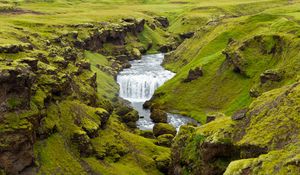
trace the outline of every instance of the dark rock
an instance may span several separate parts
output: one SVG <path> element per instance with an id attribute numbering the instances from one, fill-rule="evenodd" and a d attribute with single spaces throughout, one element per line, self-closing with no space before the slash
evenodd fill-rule
<path id="1" fill-rule="evenodd" d="M 8 110 L 13 110 L 17 108 L 20 109 L 25 109 L 29 107 L 31 94 L 31 88 L 35 79 L 35 75 L 31 72 L 29 67 L 18 67 L 18 66 L 13 69 L 7 70 L 1 70 L 0 68 L 0 90 L 1 88 L 0 95 L 0 112 L 4 112 Z"/>
<path id="2" fill-rule="evenodd" d="M 125 17 L 127 18 L 122 18 L 123 21 L 132 23 L 136 21 L 136 19 L 132 17 Z"/>
<path id="3" fill-rule="evenodd" d="M 189 32 L 185 33 L 182 33 L 178 36 L 180 36 L 180 38 L 184 40 L 185 39 L 192 38 L 194 36 L 194 32 Z"/>
<path id="4" fill-rule="evenodd" d="M 0 167 L 8 174 L 18 174 L 23 171 L 26 167 L 33 165 L 34 159 L 34 153 L 33 149 L 34 137 L 32 131 L 27 129 L 23 129 L 19 130 L 15 130 L 12 132 L 1 133 L 0 136 L 0 144 L 1 142 L 0 149 Z"/>
<path id="5" fill-rule="evenodd" d="M 178 44 L 174 42 L 175 43 L 170 43 L 163 45 L 159 46 L 159 49 L 158 50 L 163 53 L 166 53 L 176 49 L 178 45 Z"/>
<path id="6" fill-rule="evenodd" d="M 0 45 L 0 53 L 12 53 L 10 54 L 21 52 L 25 50 L 26 49 L 32 49 L 32 46 L 29 44 L 7 44 L 5 45 Z"/>
<path id="7" fill-rule="evenodd" d="M 122 64 L 122 68 L 127 69 L 125 68 L 130 68 L 131 66 L 132 65 L 128 62 Z"/>
<path id="8" fill-rule="evenodd" d="M 128 57 L 127 55 L 118 55 L 114 58 L 117 58 L 115 59 L 121 62 L 127 62 L 129 58 Z"/>
<path id="9" fill-rule="evenodd" d="M 282 80 L 282 76 L 280 72 L 273 70 L 269 70 L 265 71 L 262 75 L 261 73 L 260 78 L 262 84 L 266 83 L 268 81 L 276 81 L 278 82 Z"/>
<path id="10" fill-rule="evenodd" d="M 148 100 L 144 102 L 143 107 L 145 109 L 149 109 L 151 106 L 151 102 L 152 101 Z"/>
<path id="11" fill-rule="evenodd" d="M 250 89 L 249 93 L 251 97 L 257 98 L 258 97 L 261 95 L 259 91 L 255 89 Z"/>
<path id="12" fill-rule="evenodd" d="M 237 111 L 233 114 L 231 118 L 233 119 L 231 120 L 240 120 L 246 117 L 247 111 L 248 113 L 248 109 L 243 109 L 238 111 Z"/>
<path id="13" fill-rule="evenodd" d="M 159 22 L 161 26 L 165 28 L 169 27 L 169 22 L 167 18 L 162 16 L 158 16 L 160 17 L 155 17 L 154 19 Z"/>
<path id="14" fill-rule="evenodd" d="M 242 75 L 247 76 L 246 74 L 245 65 L 247 64 L 245 60 L 236 52 L 226 51 L 221 52 L 226 56 L 226 60 L 233 66 L 233 71 Z"/>
<path id="15" fill-rule="evenodd" d="M 215 120 L 216 118 L 216 116 L 212 115 L 208 116 L 207 115 L 206 122 L 207 123 L 209 123 Z"/>
<path id="16" fill-rule="evenodd" d="M 19 61 L 22 63 L 28 64 L 31 68 L 32 71 L 37 71 L 38 67 L 37 64 L 38 64 L 38 60 L 37 60 L 33 58 L 24 58 Z"/>
<path id="17" fill-rule="evenodd" d="M 154 136 L 157 137 L 161 135 L 167 134 L 171 134 L 171 135 L 175 136 L 177 132 L 176 129 L 176 128 L 169 124 L 163 123 L 158 123 L 154 125 L 153 130 Z"/>
<path id="18" fill-rule="evenodd" d="M 81 62 L 76 63 L 76 66 L 82 68 L 80 69 L 91 70 L 91 64 L 89 62 L 83 61 L 79 61 Z"/>
<path id="19" fill-rule="evenodd" d="M 203 76 L 203 72 L 202 68 L 198 67 L 197 67 L 193 70 L 192 68 L 189 72 L 187 78 L 182 81 L 185 82 L 190 82 L 197 79 L 202 76 Z"/>
<path id="20" fill-rule="evenodd" d="M 65 60 L 72 61 L 77 61 L 75 60 L 79 57 L 78 54 L 79 52 L 75 49 L 70 47 L 67 47 L 63 49 L 63 54 L 62 54 Z"/>
<path id="21" fill-rule="evenodd" d="M 151 110 L 151 113 L 150 118 L 151 118 L 153 122 L 158 123 L 167 123 L 167 113 L 159 109 L 155 109 Z"/>

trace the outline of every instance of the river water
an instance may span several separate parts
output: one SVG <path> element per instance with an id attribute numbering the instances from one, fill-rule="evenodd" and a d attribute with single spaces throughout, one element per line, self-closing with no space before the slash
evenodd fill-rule
<path id="1" fill-rule="evenodd" d="M 152 130 L 154 124 L 150 118 L 150 110 L 147 109 L 143 109 L 143 103 L 148 100 L 152 97 L 156 89 L 162 85 L 168 80 L 172 78 L 175 74 L 174 73 L 164 69 L 161 65 L 164 58 L 164 54 L 155 54 L 153 55 L 147 55 L 143 56 L 141 60 L 137 60 L 131 61 L 131 68 L 125 69 L 119 73 L 117 77 L 117 81 L 120 87 L 119 96 L 124 99 L 130 101 L 134 109 L 137 110 L 141 118 L 137 121 L 137 125 L 139 129 L 146 130 Z M 182 125 L 191 122 L 196 122 L 192 119 L 180 115 L 168 113 L 168 122 L 174 126 L 178 129 Z"/>

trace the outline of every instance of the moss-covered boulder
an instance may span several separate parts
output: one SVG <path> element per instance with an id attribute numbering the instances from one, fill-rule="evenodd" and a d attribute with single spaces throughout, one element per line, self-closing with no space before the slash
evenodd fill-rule
<path id="1" fill-rule="evenodd" d="M 155 144 L 162 146 L 170 147 L 172 143 L 172 141 L 174 137 L 174 135 L 170 134 L 164 134 L 157 137 L 157 143 Z"/>
<path id="2" fill-rule="evenodd" d="M 170 159 L 169 155 L 167 154 L 161 154 L 163 155 L 155 156 L 153 158 L 156 164 L 156 166 L 159 170 L 165 174 L 167 174 L 169 169 Z"/>
<path id="3" fill-rule="evenodd" d="M 151 130 L 140 130 L 140 131 L 139 135 L 143 137 L 148 138 L 154 139 L 155 138 L 153 134 L 153 131 Z"/>
<path id="4" fill-rule="evenodd" d="M 158 123 L 167 123 L 168 118 L 167 117 L 167 113 L 162 110 L 155 108 L 151 110 L 151 113 L 150 118 L 151 118 L 153 122 Z"/>
<path id="5" fill-rule="evenodd" d="M 153 128 L 153 132 L 154 136 L 158 137 L 158 136 L 166 134 L 170 134 L 174 136 L 175 136 L 177 132 L 175 127 L 174 127 L 170 124 L 162 123 L 159 123 L 155 124 Z"/>

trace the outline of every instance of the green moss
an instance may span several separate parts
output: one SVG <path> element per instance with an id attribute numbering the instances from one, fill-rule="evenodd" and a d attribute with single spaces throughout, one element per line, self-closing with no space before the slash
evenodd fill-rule
<path id="1" fill-rule="evenodd" d="M 39 174 L 54 174 L 52 173 L 59 174 L 87 174 L 86 172 L 79 162 L 79 160 L 66 145 L 66 143 L 62 136 L 58 134 L 54 134 L 46 140 L 37 142 L 35 146 L 35 153 L 37 158 L 38 156 L 38 162 L 37 162 L 40 167 L 39 170 Z"/>
<path id="2" fill-rule="evenodd" d="M 8 106 L 10 109 L 14 109 L 18 107 L 24 103 L 23 100 L 24 99 L 20 99 L 18 98 L 13 97 L 11 98 L 10 98 L 7 100 Z"/>
<path id="3" fill-rule="evenodd" d="M 117 92 L 118 92 L 118 86 L 116 82 L 114 80 L 113 76 L 106 73 L 102 71 L 98 68 L 95 66 L 98 64 L 102 66 L 109 66 L 109 63 L 106 58 L 102 55 L 94 53 L 89 52 L 85 52 L 85 57 L 91 62 L 91 66 L 92 70 L 93 71 L 97 73 L 97 92 L 100 97 L 107 97 L 105 98 L 111 99 L 115 97 Z"/>
<path id="4" fill-rule="evenodd" d="M 32 100 L 37 106 L 41 108 L 44 107 L 44 100 L 46 99 L 47 95 L 43 90 L 39 89 L 38 89 L 32 99 Z"/>
<path id="5" fill-rule="evenodd" d="M 166 58 L 164 65 L 169 69 L 177 72 L 177 75 L 157 90 L 156 96 L 152 101 L 168 111 L 174 111 L 194 118 L 201 122 L 205 122 L 205 113 L 216 112 L 222 112 L 228 115 L 232 115 L 234 111 L 248 106 L 253 100 L 250 96 L 249 92 L 251 88 L 258 89 L 259 92 L 263 92 L 289 84 L 297 79 L 296 73 L 299 68 L 298 64 L 299 60 L 296 51 L 298 47 L 295 35 L 290 33 L 290 29 L 278 28 L 272 25 L 277 23 L 282 16 L 266 14 L 260 14 L 241 18 L 224 20 L 222 25 L 216 25 L 208 26 L 196 32 L 194 37 L 185 42 Z M 270 81 L 264 84 L 260 83 L 260 75 L 268 69 L 272 69 L 284 72 L 282 80 L 278 82 L 274 81 Z M 181 83 L 187 77 L 189 70 L 197 67 L 202 67 L 204 76 L 189 83 Z M 231 59 L 235 59 L 233 54 L 238 54 L 240 57 L 235 66 L 240 66 L 242 73 L 234 72 L 233 64 L 229 63 Z M 226 58 L 222 51 L 233 53 L 230 58 Z M 293 28 L 295 32 L 299 31 L 299 26 Z M 228 43 L 229 39 L 234 42 Z"/>
<path id="6" fill-rule="evenodd" d="M 202 126 L 201 126 L 198 128 L 196 133 L 206 136 L 206 141 L 208 141 L 212 143 L 230 143 L 234 133 L 235 129 L 234 127 L 235 127 L 236 122 L 235 122 L 229 117 L 220 117 L 222 118 L 217 118 L 216 120 Z"/>
<path id="7" fill-rule="evenodd" d="M 295 146 L 290 146 L 282 150 L 280 150 L 270 151 L 269 153 L 262 155 L 257 158 L 248 159 L 244 159 L 231 162 L 226 171 L 224 174 L 227 175 L 239 175 L 246 171 L 251 172 L 251 174 L 256 174 L 260 175 L 265 174 L 276 174 L 280 175 L 291 174 L 296 174 L 300 171 L 297 161 L 299 161 L 299 147 Z"/>
<path id="8" fill-rule="evenodd" d="M 297 132 L 299 123 L 297 108 L 299 107 L 299 99 L 298 95 L 300 91 L 298 83 L 293 85 L 289 86 L 278 89 L 273 90 L 265 93 L 251 104 L 249 114 L 251 116 L 251 120 L 248 127 L 245 129 L 246 133 L 245 135 L 239 143 L 240 144 L 250 144 L 257 145 L 266 146 L 270 148 L 277 148 L 289 143 L 293 140 L 298 138 Z"/>

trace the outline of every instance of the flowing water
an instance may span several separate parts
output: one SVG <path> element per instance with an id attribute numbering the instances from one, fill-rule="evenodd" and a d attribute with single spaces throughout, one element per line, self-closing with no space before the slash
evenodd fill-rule
<path id="1" fill-rule="evenodd" d="M 143 56 L 141 60 L 135 60 L 130 62 L 132 66 L 131 67 L 120 72 L 117 78 L 117 81 L 120 86 L 120 90 L 119 94 L 122 98 L 127 100 L 131 102 L 132 106 L 138 111 L 141 118 L 138 120 L 137 125 L 140 129 L 145 130 L 151 130 L 154 125 L 150 118 L 150 111 L 143 108 L 143 103 L 151 98 L 157 88 L 173 77 L 175 74 L 165 69 L 161 66 L 164 56 L 163 54 L 157 54 L 153 55 L 149 55 Z M 194 120 L 180 115 L 174 114 L 168 114 L 168 122 L 173 125 L 178 129 L 180 126 L 189 122 L 195 122 Z"/>

